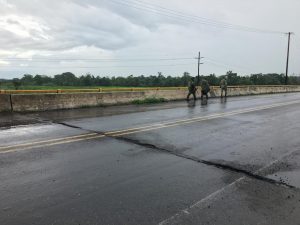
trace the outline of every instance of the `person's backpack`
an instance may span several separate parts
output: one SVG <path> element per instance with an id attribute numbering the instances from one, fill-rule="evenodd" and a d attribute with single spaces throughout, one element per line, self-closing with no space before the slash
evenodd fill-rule
<path id="1" fill-rule="evenodd" d="M 195 88 L 195 84 L 193 82 L 191 85 L 191 89 L 194 90 Z"/>
<path id="2" fill-rule="evenodd" d="M 196 88 L 195 84 L 192 82 L 191 84 L 190 82 L 189 90 L 190 92 L 194 92 Z"/>

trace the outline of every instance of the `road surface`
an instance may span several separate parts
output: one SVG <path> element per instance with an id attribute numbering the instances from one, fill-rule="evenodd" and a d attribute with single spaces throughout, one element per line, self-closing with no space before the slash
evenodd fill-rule
<path id="1" fill-rule="evenodd" d="M 258 224 L 273 225 L 300 224 L 300 94 L 292 93 L 228 98 L 227 100 L 209 99 L 207 106 L 198 102 L 178 102 L 140 106 L 120 106 L 19 114 L 0 113 L 0 225 L 70 225 L 147 224 L 254 225 Z"/>

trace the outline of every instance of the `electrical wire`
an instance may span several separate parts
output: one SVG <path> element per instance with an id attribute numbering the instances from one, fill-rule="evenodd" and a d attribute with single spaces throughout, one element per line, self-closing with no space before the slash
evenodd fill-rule
<path id="1" fill-rule="evenodd" d="M 25 66 L 23 65 L 15 66 L 13 67 L 22 68 L 125 68 L 142 67 L 140 68 L 147 67 L 166 67 L 177 66 L 192 65 L 196 65 L 194 64 L 189 63 L 187 64 L 170 64 L 152 65 L 141 65 L 123 66 L 50 66 L 30 66 L 32 65 Z M 2 68 L 6 68 L 4 67 L 2 67 Z M 1 67 L 0 68 L 1 70 Z"/>
<path id="2" fill-rule="evenodd" d="M 208 57 L 205 57 L 206 61 L 206 63 L 216 65 L 214 66 L 218 66 L 223 67 L 228 69 L 232 68 L 247 72 L 251 70 L 250 68 L 243 67 L 234 65 L 230 65 L 225 62 L 222 62 L 218 60 L 212 59 Z"/>
<path id="3" fill-rule="evenodd" d="M 190 60 L 195 58 L 156 58 L 158 59 L 152 58 L 134 58 L 124 59 L 118 58 L 114 59 L 102 58 L 93 58 L 95 59 L 89 58 L 91 59 L 85 58 L 13 58 L 9 57 L 11 58 L 0 58 L 0 60 L 6 61 L 10 61 L 15 62 L 13 61 L 20 62 L 18 61 L 25 62 L 50 62 L 69 61 L 81 61 L 100 62 L 111 62 L 130 61 L 169 61 L 186 60 Z"/>
<path id="4" fill-rule="evenodd" d="M 222 22 L 193 15 L 189 15 L 184 13 L 156 5 L 136 0 L 119 1 L 117 0 L 109 0 L 111 3 L 124 5 L 132 8 L 162 15 L 173 19 L 179 19 L 180 21 L 191 22 L 199 23 L 205 25 L 213 26 L 226 29 L 231 29 L 250 32 L 262 33 L 285 34 L 286 32 L 267 30 L 238 25 L 235 24 Z"/>

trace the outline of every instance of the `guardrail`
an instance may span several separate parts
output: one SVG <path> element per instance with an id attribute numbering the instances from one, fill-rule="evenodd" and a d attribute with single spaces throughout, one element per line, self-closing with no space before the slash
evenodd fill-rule
<path id="1" fill-rule="evenodd" d="M 132 88 L 100 88 L 80 89 L 60 89 L 40 90 L 0 90 L 0 94 L 32 94 L 37 93 L 35 94 L 42 93 L 73 93 L 94 92 L 129 92 L 140 91 L 161 90 L 187 90 L 187 87 L 144 87 L 142 88 L 136 87 Z M 237 86 L 228 86 L 228 88 L 236 88 L 255 87 L 291 87 L 300 86 L 298 85 L 241 85 Z M 217 89 L 220 87 L 218 86 L 211 86 L 211 89 Z"/>

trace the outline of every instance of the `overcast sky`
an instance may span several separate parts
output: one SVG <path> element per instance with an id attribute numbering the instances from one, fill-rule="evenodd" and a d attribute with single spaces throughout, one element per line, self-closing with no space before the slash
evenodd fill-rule
<path id="1" fill-rule="evenodd" d="M 245 31 L 245 26 L 266 31 L 295 32 L 291 39 L 290 74 L 300 75 L 300 0 L 253 0 L 249 1 L 233 0 L 0 0 L 0 78 L 22 77 L 24 73 L 53 75 L 68 71 L 78 75 L 89 73 L 104 76 L 151 75 L 161 71 L 164 75 L 179 76 L 185 71 L 197 75 L 197 60 L 193 58 L 201 51 L 203 64 L 200 69 L 200 73 L 206 75 L 213 73 L 220 75 L 231 69 L 241 75 L 256 73 L 283 73 L 285 68 L 287 41 L 287 35 L 282 33 L 254 32 Z M 229 29 L 229 24 L 220 24 L 220 22 L 244 26 L 237 29 Z"/>

